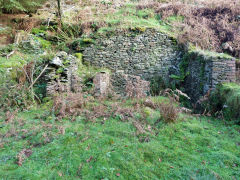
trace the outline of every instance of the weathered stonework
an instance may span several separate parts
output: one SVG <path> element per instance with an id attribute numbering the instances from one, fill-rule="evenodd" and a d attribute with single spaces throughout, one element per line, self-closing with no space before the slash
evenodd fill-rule
<path id="1" fill-rule="evenodd" d="M 112 74 L 111 79 L 112 82 L 111 83 L 113 86 L 115 91 L 116 91 L 124 97 L 129 95 L 129 92 L 127 91 L 131 91 L 133 97 L 135 97 L 139 94 L 141 94 L 141 96 L 144 96 L 149 95 L 150 89 L 150 85 L 149 81 L 146 81 L 140 78 L 142 77 L 138 76 L 126 74 L 125 75 L 123 71 L 116 71 L 116 72 Z M 128 87 L 130 87 L 131 85 L 132 89 Z"/>
<path id="2" fill-rule="evenodd" d="M 187 70 L 188 74 L 185 79 L 184 83 L 185 89 L 187 93 L 194 101 L 198 100 L 201 96 L 205 95 L 210 89 L 215 89 L 217 85 L 217 84 L 221 83 L 230 82 L 234 82 L 236 81 L 235 70 L 236 70 L 235 59 L 227 57 L 223 57 L 214 55 L 210 55 L 199 52 L 196 51 L 191 53 L 188 60 L 188 65 Z"/>
<path id="3" fill-rule="evenodd" d="M 82 87 L 81 86 L 82 83 L 81 80 L 77 74 L 78 68 L 78 60 L 77 58 L 62 51 L 63 52 L 58 52 L 54 58 L 50 63 L 46 75 L 46 79 L 48 83 L 47 86 L 47 95 L 51 95 L 57 92 L 69 92 L 71 91 L 76 92 L 80 92 Z"/>
<path id="4" fill-rule="evenodd" d="M 218 83 L 235 81 L 235 60 L 224 56 L 212 55 L 206 54 L 199 52 L 192 52 L 191 57 L 187 59 L 187 66 L 184 70 L 187 73 L 182 76 L 181 62 L 186 61 L 183 57 L 186 52 L 181 51 L 174 39 L 163 33 L 154 30 L 148 29 L 144 32 L 139 34 L 123 33 L 118 33 L 118 34 L 108 38 L 98 38 L 95 43 L 86 48 L 83 53 L 83 61 L 89 63 L 94 66 L 101 67 L 106 67 L 112 71 L 114 83 L 113 84 L 119 92 L 124 87 L 123 83 L 127 83 L 122 78 L 118 78 L 118 72 L 129 75 L 138 76 L 146 80 L 150 80 L 155 77 L 161 77 L 166 81 L 170 83 L 172 75 L 182 78 L 183 77 L 181 84 L 185 89 L 185 90 L 194 101 L 198 100 L 202 96 L 211 88 L 215 88 Z"/>
<path id="5" fill-rule="evenodd" d="M 22 51 L 27 52 L 33 54 L 42 54 L 44 51 L 41 46 L 41 44 L 36 38 L 33 34 L 29 34 L 23 31 L 20 31 L 16 34 L 14 42 Z"/>
<path id="6" fill-rule="evenodd" d="M 94 88 L 94 95 L 97 96 L 102 96 L 102 97 L 107 95 L 109 93 L 110 85 L 110 77 L 109 73 L 105 72 L 101 72 L 96 74 L 93 80 Z"/>
<path id="7" fill-rule="evenodd" d="M 169 70 L 175 62 L 181 60 L 181 52 L 179 51 L 175 41 L 164 33 L 158 32 L 154 30 L 148 29 L 145 33 L 137 34 L 121 33 L 111 37 L 103 39 L 99 39 L 93 44 L 89 47 L 87 47 L 83 53 L 83 60 L 90 63 L 92 65 L 99 67 L 106 67 L 114 72 L 118 71 L 122 71 L 126 74 L 135 75 L 140 76 L 145 79 L 150 79 L 155 76 L 161 76 L 165 78 L 169 78 Z"/>

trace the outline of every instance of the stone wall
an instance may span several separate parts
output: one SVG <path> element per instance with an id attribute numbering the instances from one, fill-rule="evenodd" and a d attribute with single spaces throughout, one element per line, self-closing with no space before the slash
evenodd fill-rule
<path id="1" fill-rule="evenodd" d="M 79 59 L 78 59 L 74 56 L 70 55 L 63 51 L 59 52 L 58 52 L 51 62 L 50 62 L 45 74 L 45 79 L 47 83 L 47 87 L 46 90 L 48 95 L 52 95 L 56 93 L 57 92 L 71 92 L 69 91 L 76 92 L 80 92 L 82 87 L 81 88 L 82 81 L 77 72 L 78 71 Z"/>
<path id="2" fill-rule="evenodd" d="M 135 75 L 140 76 L 145 79 L 150 79 L 155 76 L 161 76 L 167 79 L 169 76 L 169 70 L 173 65 L 173 64 L 181 59 L 181 52 L 179 51 L 175 41 L 171 38 L 165 34 L 148 29 L 143 33 L 138 34 L 126 32 L 128 33 L 123 33 L 117 34 L 109 38 L 100 38 L 93 44 L 89 47 L 87 47 L 83 53 L 83 58 L 84 62 L 88 62 L 92 65 L 99 67 L 106 67 L 112 70 L 113 72 L 122 71 L 126 74 Z"/>
<path id="3" fill-rule="evenodd" d="M 217 84 L 221 83 L 230 82 L 234 82 L 236 81 L 235 72 L 236 68 L 235 67 L 235 59 L 228 57 L 216 55 L 212 55 L 201 53 L 203 52 L 196 51 L 195 52 L 191 52 L 187 59 L 188 63 L 187 72 L 188 74 L 185 79 L 184 84 L 185 89 L 188 95 L 195 101 L 199 99 L 199 97 L 203 96 L 211 89 L 215 89 L 217 85 Z"/>
<path id="4" fill-rule="evenodd" d="M 83 61 L 89 63 L 94 66 L 101 67 L 106 67 L 113 71 L 113 77 L 119 77 L 114 75 L 120 73 L 139 76 L 146 80 L 150 80 L 154 77 L 161 77 L 166 81 L 170 82 L 172 75 L 183 77 L 184 81 L 179 84 L 184 87 L 186 91 L 195 102 L 197 100 L 202 96 L 211 88 L 215 88 L 218 83 L 235 81 L 235 60 L 230 58 L 222 57 L 218 55 L 205 54 L 200 52 L 182 52 L 174 39 L 163 33 L 148 29 L 144 32 L 139 34 L 133 33 L 118 33 L 115 35 L 108 38 L 106 37 L 100 38 L 93 44 L 86 48 L 83 53 Z M 114 78 L 114 83 L 118 88 L 123 88 L 121 78 Z M 187 65 L 184 70 L 186 74 L 182 76 L 183 67 L 181 67 L 182 63 L 188 64 Z M 187 54 L 190 55 L 187 59 L 182 58 Z"/>

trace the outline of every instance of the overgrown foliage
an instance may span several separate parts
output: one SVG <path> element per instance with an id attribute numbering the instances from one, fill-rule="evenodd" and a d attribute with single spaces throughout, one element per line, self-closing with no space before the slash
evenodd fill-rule
<path id="1" fill-rule="evenodd" d="M 8 59 L 5 57 L 0 57 L 0 108 L 6 110 L 18 108 L 22 110 L 27 109 L 35 105 L 35 101 L 36 102 L 40 103 L 46 94 L 45 89 L 46 82 L 42 78 L 45 72 L 47 65 L 46 67 L 45 61 L 48 61 L 47 57 L 42 56 L 35 60 L 34 57 L 28 54 L 15 53 L 17 54 L 12 56 Z"/>
<path id="2" fill-rule="evenodd" d="M 87 102 L 89 102 L 89 98 L 84 98 L 83 94 L 81 93 L 74 93 L 68 92 L 70 93 L 62 93 L 56 94 L 53 98 L 53 111 L 60 119 L 65 117 L 69 117 L 72 116 L 72 117 L 80 115 L 82 111 L 81 110 L 85 107 Z"/>
<path id="3" fill-rule="evenodd" d="M 160 78 L 152 81 L 152 91 L 160 97 L 145 97 L 149 90 L 149 84 L 138 77 L 133 81 L 127 78 L 126 90 L 127 98 L 112 97 L 96 98 L 91 95 L 92 79 L 97 70 L 93 67 L 82 65 L 82 54 L 78 53 L 79 63 L 78 71 L 85 84 L 90 83 L 89 88 L 81 89 L 85 91 L 75 93 L 68 91 L 57 82 L 58 88 L 52 95 L 44 99 L 44 103 L 30 109 L 34 102 L 41 102 L 46 92 L 42 92 L 47 82 L 36 83 L 44 74 L 49 62 L 39 60 L 32 57 L 28 60 L 13 56 L 9 59 L 0 60 L 0 179 L 94 179 L 226 179 L 230 178 L 235 179 L 240 176 L 239 168 L 240 164 L 240 146 L 239 126 L 226 122 L 219 121 L 208 118 L 197 118 L 190 115 L 191 111 L 180 106 L 181 98 L 190 99 L 187 95 L 177 89 L 173 90 L 167 89 L 160 91 L 161 87 L 158 83 L 164 81 Z M 89 22 L 75 25 L 60 25 L 53 28 L 56 34 L 55 39 L 60 45 L 64 44 L 64 48 L 74 46 L 79 53 L 82 47 L 94 43 L 93 39 L 83 37 L 71 42 L 83 33 L 95 32 L 99 30 L 106 31 L 119 28 L 129 28 L 137 32 L 143 32 L 146 26 L 161 28 L 169 30 L 170 24 L 176 21 L 185 23 L 187 29 L 182 29 L 184 33 L 179 35 L 179 39 L 184 39 L 204 48 L 222 51 L 227 49 L 218 49 L 222 43 L 226 43 L 234 50 L 229 53 L 237 57 L 238 47 L 233 28 L 238 24 L 236 20 L 225 18 L 229 15 L 234 15 L 233 11 L 220 5 L 219 7 L 194 7 L 186 8 L 184 4 L 159 7 L 158 3 L 153 7 L 146 3 L 136 9 L 133 5 L 123 6 L 119 13 L 115 8 L 122 5 L 121 0 L 109 1 L 82 0 L 82 5 L 96 2 L 101 5 L 98 10 L 83 8 L 82 12 L 89 11 L 88 14 L 81 14 L 77 17 L 81 20 L 89 18 Z M 228 119 L 234 118 L 239 120 L 240 98 L 240 89 L 238 84 L 225 84 L 218 87 L 217 91 L 207 98 L 211 100 L 207 108 L 212 114 L 221 115 Z M 46 35 L 45 31 L 27 26 L 26 31 L 30 31 L 37 36 L 45 50 L 52 46 L 44 39 Z M 99 13 L 108 14 L 112 11 L 117 13 L 97 23 L 90 18 Z M 182 75 L 179 80 L 185 79 L 186 72 L 182 66 Z M 13 12 L 19 10 L 24 11 L 27 6 L 23 9 L 19 8 L 7 10 Z M 228 19 L 231 26 L 226 28 L 224 22 Z M 182 24 L 176 24 L 178 30 L 182 28 Z M 232 34 L 233 32 L 233 44 L 229 44 Z M 14 49 L 10 48 L 3 55 L 7 54 Z M 167 2 L 164 0 L 158 0 L 159 2 Z M 189 19 L 184 16 L 190 14 Z M 204 27 L 199 27 L 202 22 Z M 154 14 L 154 8 L 158 15 Z M 204 32 L 207 37 L 203 37 Z M 19 111 L 23 109 L 29 111 Z M 115 17 L 121 18 L 116 20 Z"/>
<path id="4" fill-rule="evenodd" d="M 10 13 L 23 12 L 31 12 L 35 11 L 38 7 L 42 5 L 42 3 L 46 2 L 46 0 L 0 0 L 0 12 Z"/>
<path id="5" fill-rule="evenodd" d="M 165 20 L 172 16 L 178 16 L 183 17 L 181 21 L 174 22 L 170 23 L 175 27 L 175 32 L 178 36 L 179 41 L 183 43 L 193 43 L 194 45 L 203 49 L 216 51 L 219 52 L 226 52 L 236 57 L 240 58 L 240 41 L 239 37 L 240 37 L 239 25 L 240 3 L 238 0 L 227 1 L 201 1 L 195 0 L 195 1 L 184 3 L 180 1 L 176 1 L 173 3 L 165 4 L 159 3 L 139 4 L 137 9 L 148 9 L 150 8 L 155 9 L 155 13 L 159 14 L 161 20 Z"/>
<path id="6" fill-rule="evenodd" d="M 19 84 L 15 81 L 7 76 L 10 75 L 2 70 L 4 69 L 0 69 L 0 108 L 3 110 L 8 110 L 11 108 L 24 108 L 28 107 L 33 104 L 31 92 L 28 90 L 28 86 L 26 86 L 23 84 Z"/>
<path id="7" fill-rule="evenodd" d="M 129 98 L 142 98 L 146 96 L 149 91 L 149 82 L 144 80 L 142 80 L 140 76 L 136 76 L 131 79 L 132 78 L 125 77 L 127 82 L 125 89 L 126 93 L 126 96 Z"/>
<path id="8" fill-rule="evenodd" d="M 240 116 L 240 110 L 239 112 L 240 104 L 240 88 L 239 84 L 230 83 L 226 83 L 226 84 L 219 85 L 216 90 L 208 93 L 205 98 L 204 97 L 200 103 L 205 107 L 205 111 L 208 111 L 209 115 L 212 115 L 229 120 L 238 120 L 239 122 Z"/>

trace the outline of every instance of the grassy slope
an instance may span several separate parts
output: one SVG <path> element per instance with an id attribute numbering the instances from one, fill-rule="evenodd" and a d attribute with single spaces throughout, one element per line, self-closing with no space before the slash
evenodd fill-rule
<path id="1" fill-rule="evenodd" d="M 183 116 L 179 122 L 175 124 L 169 124 L 159 123 L 157 127 L 154 131 L 155 135 L 150 134 L 144 135 L 136 135 L 136 130 L 131 122 L 123 122 L 117 118 L 110 118 L 105 121 L 99 119 L 95 122 L 87 121 L 79 116 L 74 123 L 69 120 L 56 121 L 54 117 L 43 118 L 46 111 L 39 109 L 21 113 L 20 112 L 13 122 L 6 123 L 3 115 L 0 114 L 0 179 L 75 179 L 79 178 L 86 179 L 198 179 L 231 179 L 240 177 L 240 127 L 217 120 L 206 118 L 197 119 L 193 117 Z M 156 18 L 151 10 L 147 11 L 135 11 L 130 5 L 127 9 L 122 9 L 111 16 L 107 16 L 106 20 L 110 26 L 110 30 L 114 30 L 121 24 L 121 28 L 138 27 L 152 27 L 164 31 L 172 30 L 169 24 L 161 24 Z M 17 154 L 25 148 L 31 148 L 33 153 L 31 156 L 24 161 L 22 166 L 19 166 L 15 163 Z M 159 118 L 159 112 L 155 112 L 145 120 L 153 127 L 154 122 Z M 8 63 L 0 63 L 0 66 L 12 66 L 16 59 L 12 58 Z M 148 142 L 140 142 L 140 139 L 146 139 L 151 140 Z M 108 27 L 99 29 L 101 31 L 108 31 Z M 175 16 L 172 20 L 177 20 Z M 66 130 L 62 133 L 62 129 Z"/>
<path id="2" fill-rule="evenodd" d="M 159 123 L 153 134 L 141 135 L 136 135 L 136 130 L 131 122 L 124 122 L 117 118 L 99 119 L 95 122 L 87 121 L 83 118 L 79 117 L 73 122 L 66 119 L 61 121 L 57 121 L 52 117 L 43 118 L 46 111 L 39 109 L 21 113 L 13 122 L 5 123 L 4 118 L 0 116 L 0 179 L 75 179 L 79 178 L 86 179 L 194 179 L 231 179 L 240 177 L 240 127 L 235 125 L 227 124 L 222 121 L 213 119 L 188 117 L 182 115 L 178 123 L 172 124 Z M 17 154 L 25 148 L 32 148 L 32 155 L 24 161 L 22 166 L 19 166 L 15 163 Z M 159 118 L 159 112 L 155 111 L 144 120 L 153 127 L 154 122 Z M 140 142 L 139 140 L 149 137 L 150 142 Z M 64 128 L 66 133 L 60 133 Z"/>
<path id="3" fill-rule="evenodd" d="M 120 9 L 113 14 L 108 14 L 103 17 L 104 21 L 107 23 L 108 27 L 104 27 L 99 29 L 99 33 L 106 31 L 113 31 L 121 29 L 124 30 L 131 28 L 153 28 L 166 33 L 173 34 L 171 31 L 172 26 L 171 28 L 170 22 L 177 21 L 183 21 L 177 17 L 173 16 L 170 18 L 165 21 L 167 22 L 160 21 L 156 15 L 155 15 L 154 11 L 150 9 L 142 10 L 137 10 L 134 4 L 126 4 L 125 7 L 120 8 Z"/>

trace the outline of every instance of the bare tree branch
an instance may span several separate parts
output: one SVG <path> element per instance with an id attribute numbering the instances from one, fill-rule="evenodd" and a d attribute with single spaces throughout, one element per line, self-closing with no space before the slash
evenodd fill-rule
<path id="1" fill-rule="evenodd" d="M 44 73 L 48 66 L 48 64 L 47 64 L 39 75 L 32 83 L 28 89 L 31 89 L 36 82 L 42 75 Z"/>

